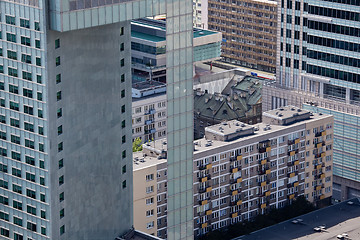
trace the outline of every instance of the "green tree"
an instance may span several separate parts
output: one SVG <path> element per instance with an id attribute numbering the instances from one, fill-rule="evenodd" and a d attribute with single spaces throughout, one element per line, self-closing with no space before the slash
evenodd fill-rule
<path id="1" fill-rule="evenodd" d="M 143 151 L 142 150 L 142 140 L 139 138 L 135 138 L 135 140 L 133 142 L 132 148 L 133 152 Z"/>

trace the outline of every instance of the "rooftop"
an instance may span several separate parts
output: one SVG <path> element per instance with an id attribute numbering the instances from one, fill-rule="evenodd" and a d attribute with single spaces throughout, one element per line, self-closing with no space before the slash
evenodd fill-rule
<path id="1" fill-rule="evenodd" d="M 140 18 L 142 19 L 133 20 L 132 23 L 132 27 L 131 36 L 133 37 L 142 39 L 154 42 L 158 42 L 165 41 L 166 39 L 165 35 L 166 29 L 166 21 L 161 20 L 157 20 L 146 18 Z M 197 38 L 214 34 L 219 34 L 219 32 L 218 32 L 207 30 L 197 28 L 193 28 L 193 38 Z"/>
<path id="2" fill-rule="evenodd" d="M 140 152 L 134 152 L 133 155 L 133 171 L 135 171 L 150 167 L 155 166 L 159 164 L 167 162 L 167 159 L 158 159 L 158 157 L 146 155 L 143 151 L 138 151 Z M 160 143 L 158 144 L 162 144 L 162 141 L 160 140 L 155 141 Z M 150 145 L 151 145 L 155 142 L 151 142 Z M 160 148 L 160 145 L 156 145 L 159 146 Z"/>
<path id="3" fill-rule="evenodd" d="M 304 239 L 313 240 L 318 240 L 337 239 L 337 236 L 346 232 L 351 240 L 360 239 L 360 203 L 359 199 L 353 199 L 324 208 L 298 217 L 263 229 L 252 233 L 248 235 L 237 237 L 236 240 L 286 240 L 291 239 L 306 240 Z M 322 226 L 326 227 L 320 232 L 315 232 L 314 228 L 318 227 Z M 299 222 L 296 220 L 298 219 L 303 220 Z"/>
<path id="4" fill-rule="evenodd" d="M 236 120 L 231 121 L 227 121 L 226 124 L 222 123 L 211 126 L 206 128 L 205 131 L 210 130 L 210 133 L 218 134 L 220 136 L 224 138 L 226 134 L 229 135 L 234 134 L 227 139 L 221 140 L 217 140 L 205 137 L 194 141 L 194 153 L 195 159 L 197 153 L 205 152 L 211 149 L 230 145 L 228 143 L 235 144 L 247 140 L 256 141 L 250 139 L 256 138 L 260 136 L 266 135 L 270 135 L 274 136 L 273 133 L 279 132 L 288 129 L 290 125 L 273 125 L 265 123 L 261 123 L 253 125 L 249 125 Z M 291 126 L 297 126 L 302 124 L 323 119 L 328 119 L 331 115 L 312 113 L 309 118 L 304 121 L 298 121 L 291 124 Z M 165 139 L 161 140 L 157 140 L 153 142 L 142 145 L 146 145 L 150 147 L 154 152 L 155 150 L 162 151 L 167 151 L 167 145 Z"/>
<path id="5" fill-rule="evenodd" d="M 289 105 L 290 106 L 279 107 L 281 108 L 270 110 L 268 111 L 263 113 L 264 116 L 267 116 L 281 120 L 285 120 L 291 118 L 292 118 L 295 116 L 304 116 L 310 114 L 310 111 L 298 108 L 298 107 L 293 106 Z"/>
<path id="6" fill-rule="evenodd" d="M 133 81 L 132 86 L 132 88 L 142 91 L 144 90 L 148 90 L 161 87 L 166 87 L 166 84 L 161 82 L 155 81 Z"/>

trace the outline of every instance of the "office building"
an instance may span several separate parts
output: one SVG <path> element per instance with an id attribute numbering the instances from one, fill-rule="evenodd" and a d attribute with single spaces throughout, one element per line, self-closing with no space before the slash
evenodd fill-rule
<path id="1" fill-rule="evenodd" d="M 1 135 L 0 236 L 4 239 L 112 239 L 128 231 L 133 224 L 132 203 L 131 110 L 131 45 L 130 20 L 166 13 L 167 71 L 168 141 L 168 183 L 171 189 L 168 193 L 168 239 L 193 239 L 192 198 L 193 106 L 192 77 L 193 73 L 192 1 L 162 1 L 154 2 L 146 0 L 121 2 L 117 1 L 75 1 L 71 0 L 31 1 L 0 1 L 1 21 L 0 41 Z"/>
<path id="2" fill-rule="evenodd" d="M 248 0 L 244 1 L 236 0 L 208 0 L 208 29 L 218 31 L 223 34 L 222 53 L 221 55 L 224 61 L 237 64 L 242 66 L 270 72 L 275 72 L 276 62 L 276 52 L 277 10 L 277 2 L 268 0 Z"/>
<path id="3" fill-rule="evenodd" d="M 143 143 L 144 142 L 152 141 L 157 139 L 166 138 L 167 117 L 166 98 L 166 84 L 160 82 L 152 81 L 137 81 L 133 80 L 132 89 L 133 94 L 132 107 L 132 137 L 133 141 L 137 138 L 141 139 Z"/>
<path id="4" fill-rule="evenodd" d="M 359 164 L 360 154 L 358 147 L 360 137 L 358 133 L 360 112 L 359 102 L 360 84 L 360 70 L 359 65 L 360 53 L 360 41 L 359 34 L 360 30 L 359 14 L 360 8 L 359 1 L 314 1 L 279 1 L 278 14 L 277 85 L 263 87 L 264 110 L 275 108 L 289 104 L 308 109 L 315 112 L 320 112 L 334 115 L 335 120 L 334 131 L 334 197 L 339 200 L 360 196 L 360 173 L 357 166 Z"/>
<path id="5" fill-rule="evenodd" d="M 211 126 L 205 128 L 205 138 L 194 141 L 194 172 L 193 176 L 194 186 L 193 196 L 194 200 L 194 236 L 202 235 L 210 231 L 226 227 L 232 224 L 251 219 L 260 214 L 268 213 L 272 208 L 279 208 L 291 203 L 293 199 L 301 195 L 314 204 L 329 203 L 332 195 L 332 171 L 333 117 L 325 114 L 314 114 L 309 111 L 290 106 L 263 113 L 263 122 L 255 125 L 250 125 L 234 120 Z M 156 198 L 153 193 L 145 194 L 146 189 L 143 185 L 148 184 L 158 191 L 157 197 L 160 201 L 153 205 L 152 209 L 158 209 L 157 221 L 163 224 L 161 220 L 169 203 L 161 202 L 166 196 L 166 181 L 162 178 L 166 172 L 162 163 L 166 157 L 166 142 L 160 140 L 153 143 L 143 144 L 143 151 L 134 160 L 134 168 L 144 168 L 152 163 L 158 164 L 147 171 L 143 170 L 144 174 L 155 174 L 156 170 L 159 178 L 147 182 L 148 177 L 144 175 L 138 177 L 143 183 L 134 189 L 144 195 L 141 205 L 146 203 L 145 198 Z M 142 207 L 140 214 L 135 214 L 134 219 L 142 218 L 146 215 L 147 207 Z"/>
<path id="6" fill-rule="evenodd" d="M 152 80 L 166 82 L 166 29 L 167 21 L 155 20 L 147 18 L 132 21 L 131 26 L 131 44 L 132 66 L 132 76 L 134 80 Z M 193 28 L 193 53 L 194 63 L 215 60 L 220 58 L 221 48 L 221 33 L 197 28 Z"/>

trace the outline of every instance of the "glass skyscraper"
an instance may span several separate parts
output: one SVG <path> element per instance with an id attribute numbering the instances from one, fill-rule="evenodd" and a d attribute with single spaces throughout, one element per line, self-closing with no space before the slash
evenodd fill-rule
<path id="1" fill-rule="evenodd" d="M 0 137 L 0 238 L 21 239 L 113 239 L 129 230 L 132 224 L 132 206 L 131 93 L 130 20 L 167 13 L 167 85 L 168 125 L 168 239 L 193 239 L 192 186 L 193 117 L 192 64 L 193 60 L 192 39 L 192 1 L 152 0 L 131 1 L 79 0 L 75 1 L 57 0 L 46 1 L 38 0 L 0 1 Z"/>
<path id="2" fill-rule="evenodd" d="M 360 197 L 360 149 L 357 148 L 360 128 L 358 122 L 360 114 L 360 25 L 360 0 L 278 0 L 278 17 L 277 82 L 276 86 L 265 86 L 263 106 L 264 111 L 284 105 L 293 104 L 313 111 L 334 115 L 334 197 L 343 200 L 347 198 Z"/>

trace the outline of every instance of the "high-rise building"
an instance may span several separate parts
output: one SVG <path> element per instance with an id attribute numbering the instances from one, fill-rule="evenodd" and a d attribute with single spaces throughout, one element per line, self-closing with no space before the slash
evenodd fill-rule
<path id="1" fill-rule="evenodd" d="M 277 84 L 263 87 L 263 109 L 267 110 L 290 104 L 305 108 L 315 112 L 320 112 L 334 115 L 335 121 L 334 128 L 334 198 L 341 200 L 360 196 L 360 173 L 358 168 L 360 156 L 360 151 L 358 147 L 360 139 L 360 106 L 359 102 L 360 90 L 360 23 L 359 18 L 360 4 L 359 0 L 349 1 L 328 0 L 320 1 L 312 0 L 308 1 L 282 0 L 278 4 Z"/>
<path id="2" fill-rule="evenodd" d="M 208 0 L 208 29 L 218 31 L 223 34 L 222 55 L 224 61 L 234 63 L 245 67 L 249 67 L 270 72 L 275 72 L 276 62 L 276 48 L 277 14 L 277 2 L 268 0 L 256 1 L 258 0 Z"/>
<path id="3" fill-rule="evenodd" d="M 121 2 L 117 1 L 27 0 L 23 1 L 1 1 L 0 60 L 1 133 L 0 186 L 0 238 L 21 239 L 113 239 L 131 228 L 133 220 L 132 214 L 131 93 L 130 20 L 167 13 L 166 26 L 168 133 L 168 239 L 192 239 L 193 231 L 192 167 L 193 135 L 193 92 L 192 88 L 193 58 L 192 1 L 152 1 L 146 0 Z"/>
<path id="4" fill-rule="evenodd" d="M 252 219 L 258 215 L 267 213 L 274 208 L 280 208 L 291 203 L 295 199 L 301 195 L 314 204 L 329 204 L 332 196 L 332 173 L 333 117 L 325 114 L 314 114 L 309 111 L 289 106 L 263 113 L 263 122 L 255 125 L 250 125 L 234 120 L 211 126 L 205 128 L 205 138 L 194 141 L 194 171 L 193 175 L 194 185 L 193 195 L 194 201 L 194 235 L 202 235 L 210 231 L 227 227 L 232 224 Z M 145 230 L 150 226 L 149 231 L 157 232 L 158 236 L 164 237 L 163 231 L 166 226 L 167 203 L 166 194 L 169 188 L 166 182 L 166 141 L 160 140 L 143 145 L 143 152 L 138 152 L 134 159 L 134 175 L 140 183 L 134 187 L 134 198 L 137 207 L 134 213 L 134 217 Z"/>

